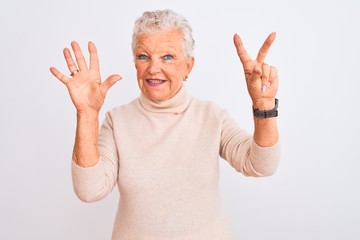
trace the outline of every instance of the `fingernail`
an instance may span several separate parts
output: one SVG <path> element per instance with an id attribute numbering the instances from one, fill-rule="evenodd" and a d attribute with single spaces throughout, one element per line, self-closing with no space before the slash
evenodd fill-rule
<path id="1" fill-rule="evenodd" d="M 264 85 L 262 87 L 262 92 L 266 92 L 267 87 L 268 86 Z"/>

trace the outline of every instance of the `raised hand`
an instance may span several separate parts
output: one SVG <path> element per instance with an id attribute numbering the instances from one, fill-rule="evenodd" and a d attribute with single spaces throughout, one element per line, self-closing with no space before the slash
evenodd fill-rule
<path id="1" fill-rule="evenodd" d="M 94 43 L 90 42 L 89 41 L 88 48 L 90 55 L 90 67 L 88 67 L 80 47 L 77 42 L 73 41 L 71 44 L 76 60 L 75 64 L 69 49 L 65 48 L 63 52 L 68 68 L 71 74 L 71 78 L 65 75 L 52 66 L 50 69 L 51 73 L 59 80 L 66 85 L 73 103 L 75 106 L 79 114 L 91 112 L 99 112 L 103 104 L 107 92 L 116 82 L 122 78 L 119 74 L 110 75 L 103 83 L 101 80 L 99 65 L 99 61 L 96 47 Z"/>
<path id="2" fill-rule="evenodd" d="M 263 44 L 259 51 L 256 59 L 254 60 L 250 57 L 245 49 L 241 39 L 239 35 L 235 34 L 234 37 L 234 44 L 243 67 L 245 75 L 248 91 L 253 103 L 254 108 L 262 110 L 268 110 L 273 108 L 275 103 L 274 99 L 276 95 L 278 88 L 278 72 L 276 68 L 265 63 L 264 62 L 266 56 L 276 37 L 276 33 L 271 33 L 267 38 Z"/>

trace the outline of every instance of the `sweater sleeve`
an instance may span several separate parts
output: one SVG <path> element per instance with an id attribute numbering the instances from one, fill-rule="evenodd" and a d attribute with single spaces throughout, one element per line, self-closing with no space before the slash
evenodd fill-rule
<path id="1" fill-rule="evenodd" d="M 78 165 L 72 160 L 72 174 L 74 190 L 79 199 L 85 202 L 92 202 L 100 200 L 109 194 L 114 187 L 117 181 L 119 163 L 117 150 L 114 136 L 112 120 L 110 114 L 108 113 L 105 120 L 102 125 L 99 134 L 98 144 L 99 148 L 100 158 L 97 164 L 91 167 L 85 168 Z"/>
<path id="2" fill-rule="evenodd" d="M 280 146 L 279 142 L 272 146 L 268 147 L 259 147 L 253 139 L 252 135 L 239 127 L 237 123 L 230 117 L 228 113 L 226 113 L 222 123 L 222 127 L 220 149 L 220 156 L 227 161 L 228 161 L 231 166 L 246 176 L 252 176 L 256 177 L 265 176 L 270 176 L 276 171 L 280 157 Z"/>

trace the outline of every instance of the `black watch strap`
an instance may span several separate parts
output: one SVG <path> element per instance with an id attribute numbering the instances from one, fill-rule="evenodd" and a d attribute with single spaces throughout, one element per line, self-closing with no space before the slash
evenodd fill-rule
<path id="1" fill-rule="evenodd" d="M 277 117 L 278 115 L 278 99 L 275 98 L 275 106 L 274 108 L 270 110 L 266 110 L 262 111 L 263 110 L 255 109 L 253 107 L 253 113 L 254 117 L 259 118 L 266 118 Z"/>

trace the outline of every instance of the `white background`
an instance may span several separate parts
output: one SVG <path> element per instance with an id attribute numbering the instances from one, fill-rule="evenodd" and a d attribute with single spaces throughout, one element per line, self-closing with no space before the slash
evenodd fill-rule
<path id="1" fill-rule="evenodd" d="M 133 22 L 143 11 L 170 8 L 186 16 L 194 29 L 196 63 L 187 83 L 187 88 L 196 98 L 212 100 L 229 111 L 242 127 L 252 131 L 251 103 L 247 93 L 241 66 L 231 39 L 235 32 L 240 34 L 249 53 L 254 57 L 265 38 L 272 31 L 277 31 L 277 38 L 266 60 L 279 68 L 280 84 L 278 95 L 280 102 L 278 119 L 282 145 L 282 158 L 277 174 L 268 178 L 247 178 L 234 171 L 225 161 L 221 160 L 221 193 L 236 234 L 236 239 L 300 239 L 352 240 L 360 239 L 360 149 L 359 105 L 360 1 L 307 0 L 297 1 L 264 0 L 230 1 L 160 0 L 156 1 L 34 0 L 2 1 L 0 5 L 0 66 L 1 70 L 0 101 L 0 239 L 110 239 L 118 198 L 116 190 L 103 201 L 90 204 L 82 203 L 73 193 L 70 171 L 70 164 L 75 128 L 75 111 L 64 85 L 50 74 L 49 67 L 54 66 L 68 73 L 61 51 L 76 39 L 84 49 L 90 39 L 98 45 L 103 77 L 113 73 L 120 73 L 124 78 L 110 90 L 101 115 L 102 121 L 105 111 L 139 96 L 130 47 Z"/>

